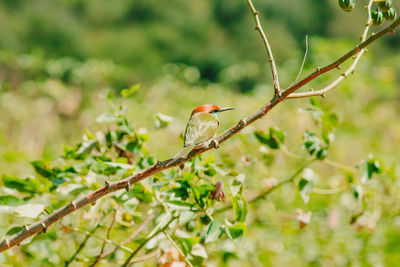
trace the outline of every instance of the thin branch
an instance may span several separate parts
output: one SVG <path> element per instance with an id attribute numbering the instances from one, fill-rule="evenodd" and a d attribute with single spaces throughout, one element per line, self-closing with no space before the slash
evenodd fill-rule
<path id="1" fill-rule="evenodd" d="M 156 231 L 143 241 L 130 255 L 126 260 L 122 266 L 123 267 L 124 267 L 128 266 L 132 259 L 140 250 L 142 248 L 153 238 L 165 230 L 177 217 L 171 217 L 171 218 L 167 223 L 166 225 Z"/>
<path id="2" fill-rule="evenodd" d="M 79 254 L 86 244 L 88 240 L 94 233 L 99 227 L 101 225 L 97 224 L 95 228 L 85 236 L 85 238 L 82 243 L 81 243 L 76 251 L 68 261 L 66 261 L 64 266 L 67 267 L 74 261 L 78 254 Z"/>
<path id="3" fill-rule="evenodd" d="M 76 227 L 67 226 L 67 225 L 61 223 L 61 225 L 71 230 L 82 233 L 88 236 L 92 236 L 97 239 L 101 240 L 117 247 L 131 253 L 132 251 L 130 248 L 123 246 L 117 243 L 112 240 L 104 238 L 100 236 L 93 234 L 88 231 L 85 231 L 80 229 Z"/>
<path id="4" fill-rule="evenodd" d="M 117 208 L 114 208 L 113 213 L 112 220 L 107 230 L 106 239 L 109 240 L 110 240 L 110 233 L 113 226 L 115 222 L 116 218 Z M 97 256 L 95 260 L 90 266 L 95 266 L 99 261 L 100 260 L 103 253 L 106 245 L 107 243 L 108 242 L 104 241 L 101 248 L 99 255 Z"/>
<path id="5" fill-rule="evenodd" d="M 31 225 L 26 227 L 19 232 L 7 238 L 0 242 L 0 252 L 1 252 L 19 244 L 24 240 L 33 235 L 42 231 L 46 231 L 46 229 L 67 215 L 81 208 L 90 204 L 94 204 L 99 199 L 109 194 L 119 190 L 125 189 L 129 190 L 132 185 L 148 177 L 165 170 L 182 164 L 194 157 L 207 151 L 215 148 L 214 144 L 193 149 L 186 158 L 178 160 L 172 158 L 162 162 L 158 162 L 152 166 L 138 172 L 127 178 L 115 182 L 109 183 L 97 190 L 70 203 L 55 211 L 47 217 Z M 287 89 L 280 96 L 275 94 L 269 102 L 247 117 L 242 119 L 235 125 L 225 131 L 216 138 L 217 143 L 221 144 L 232 137 L 250 124 L 263 117 L 278 104 L 286 99 L 292 93 L 319 76 L 339 66 L 345 61 L 361 51 L 361 50 L 388 33 L 394 33 L 395 28 L 399 26 L 400 22 L 400 17 L 391 24 L 376 34 L 373 35 L 358 45 L 336 61 L 327 66 L 312 73 Z"/>
<path id="6" fill-rule="evenodd" d="M 275 94 L 276 95 L 280 96 L 281 94 L 281 89 L 279 83 L 278 75 L 277 70 L 272 52 L 272 50 L 268 40 L 262 28 L 259 17 L 259 11 L 256 10 L 251 0 L 247 0 L 248 5 L 250 8 L 253 14 L 255 20 L 255 24 L 256 24 L 255 28 L 259 33 L 261 37 L 265 47 L 267 51 L 268 56 L 271 67 L 271 69 Z"/>
<path id="7" fill-rule="evenodd" d="M 160 254 L 160 249 L 156 249 L 156 250 L 142 256 L 136 257 L 131 259 L 131 263 L 135 263 L 144 261 L 148 259 L 158 255 L 159 252 Z M 107 267 L 108 266 L 111 264 L 122 264 L 125 262 L 121 260 L 113 260 L 115 261 L 105 260 L 103 259 L 98 262 L 100 263 L 107 263 Z M 79 262 L 88 263 L 92 260 L 88 258 L 78 258 L 74 261 Z"/>
<path id="8" fill-rule="evenodd" d="M 137 229 L 133 234 L 119 244 L 121 247 L 135 239 L 136 237 L 146 226 L 155 216 L 155 213 L 151 213 L 146 219 Z M 117 246 L 112 249 L 108 251 L 101 255 L 101 258 L 107 257 L 109 255 L 115 252 L 119 247 Z"/>
<path id="9" fill-rule="evenodd" d="M 183 258 L 189 267 L 193 267 L 192 263 L 189 260 L 178 245 L 168 233 L 164 230 L 163 232 L 164 234 L 171 243 Z"/>
<path id="10" fill-rule="evenodd" d="M 267 188 L 267 189 L 260 192 L 259 194 L 252 198 L 248 200 L 248 204 L 253 203 L 261 200 L 274 191 L 284 185 L 293 181 L 296 177 L 302 173 L 305 168 L 315 160 L 311 160 L 307 162 L 300 168 L 291 176 L 275 185 L 275 186 Z M 214 213 L 220 213 L 229 210 L 233 207 L 232 204 L 230 204 L 215 210 Z"/>
<path id="11" fill-rule="evenodd" d="M 291 86 L 282 93 L 282 98 L 289 98 L 288 96 L 303 86 L 316 78 L 321 75 L 333 69 L 340 67 L 341 64 L 361 51 L 373 42 L 385 35 L 385 34 L 390 33 L 394 34 L 395 30 L 400 24 L 400 16 L 394 22 L 377 33 L 372 33 L 370 37 L 356 46 L 351 50 L 347 53 L 332 63 L 322 68 L 316 68 L 318 69 L 300 81 L 295 84 Z M 327 87 L 332 87 L 336 86 L 338 82 L 339 82 L 348 76 L 353 70 L 352 70 L 347 73 L 342 74 L 343 77 L 340 78 L 340 81 L 333 83 Z M 302 97 L 307 97 L 300 95 L 305 93 L 299 93 L 297 98 Z M 306 92 L 310 94 L 313 92 Z M 365 33 L 369 28 L 364 31 Z M 294 98 L 292 94 L 292 98 Z"/>
<path id="12" fill-rule="evenodd" d="M 326 158 L 322 160 L 322 162 L 330 166 L 346 171 L 353 172 L 357 171 L 358 170 L 354 167 L 345 165 L 341 163 L 340 163 Z M 299 160 L 303 158 L 288 150 L 286 146 L 282 145 L 284 146 L 281 146 L 281 150 L 285 155 Z"/>
<path id="13" fill-rule="evenodd" d="M 308 52 L 308 35 L 306 35 L 305 45 L 306 44 L 305 52 L 301 66 L 298 74 L 295 80 L 290 86 L 291 86 L 297 82 L 301 74 L 304 67 Z"/>

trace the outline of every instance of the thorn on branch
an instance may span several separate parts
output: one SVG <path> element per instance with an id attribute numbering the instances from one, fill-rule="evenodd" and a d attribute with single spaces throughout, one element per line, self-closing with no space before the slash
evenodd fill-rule
<path id="1" fill-rule="evenodd" d="M 341 70 L 341 66 L 339 64 L 336 68 L 340 70 Z"/>
<path id="2" fill-rule="evenodd" d="M 6 238 L 4 238 L 5 243 L 7 247 L 8 250 L 11 246 L 9 240 Z"/>
<path id="3" fill-rule="evenodd" d="M 96 204 L 96 201 L 94 201 L 90 204 L 93 206 L 97 205 Z"/>
<path id="4" fill-rule="evenodd" d="M 260 29 L 259 28 L 258 26 L 255 26 L 255 29 L 256 31 Z"/>
<path id="5" fill-rule="evenodd" d="M 319 66 L 318 66 L 316 70 L 318 72 L 322 71 L 321 70 Z"/>
<path id="6" fill-rule="evenodd" d="M 110 183 L 107 181 L 105 181 L 105 187 L 108 188 L 110 187 Z"/>
<path id="7" fill-rule="evenodd" d="M 42 223 L 41 224 L 42 228 L 43 226 L 42 232 L 45 233 L 47 232 L 47 227 L 44 222 Z"/>
<path id="8" fill-rule="evenodd" d="M 244 127 L 246 124 L 246 120 L 245 119 L 241 119 L 239 122 L 239 126 L 242 127 Z"/>
<path id="9" fill-rule="evenodd" d="M 254 13 L 255 15 L 259 15 L 259 11 L 256 10 Z"/>
<path id="10" fill-rule="evenodd" d="M 375 36 L 375 32 L 373 32 L 372 31 L 371 36 Z"/>
<path id="11" fill-rule="evenodd" d="M 24 224 L 23 227 L 25 231 L 29 231 L 29 227 L 28 226 Z"/>
<path id="12" fill-rule="evenodd" d="M 130 185 L 130 180 L 128 180 L 126 185 L 125 188 L 128 193 L 130 191 L 131 183 Z"/>
<path id="13" fill-rule="evenodd" d="M 326 92 L 323 92 L 321 95 L 322 98 L 325 98 L 326 96 Z"/>
<path id="14" fill-rule="evenodd" d="M 342 77 L 347 78 L 347 74 L 346 73 L 342 73 L 341 76 L 344 76 Z"/>
<path id="15" fill-rule="evenodd" d="M 72 201 L 71 204 L 72 207 L 75 211 L 77 208 L 75 202 L 76 201 Z"/>

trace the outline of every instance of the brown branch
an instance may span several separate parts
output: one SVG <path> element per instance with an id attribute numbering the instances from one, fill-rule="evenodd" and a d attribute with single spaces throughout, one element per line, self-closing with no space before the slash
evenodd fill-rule
<path id="1" fill-rule="evenodd" d="M 343 80 L 349 76 L 350 74 L 354 74 L 354 73 L 356 66 L 363 55 L 366 51 L 366 48 L 363 48 L 354 59 L 354 61 L 350 67 L 340 76 L 323 89 L 319 90 L 316 91 L 312 90 L 308 92 L 294 93 L 291 94 L 286 98 L 291 99 L 298 98 L 302 98 L 314 96 L 318 96 L 325 97 L 326 93 L 332 89 Z M 366 7 L 368 18 L 366 24 L 366 26 L 361 37 L 361 42 L 365 41 L 369 30 L 372 23 L 371 12 L 371 8 L 374 1 L 375 0 L 370 0 L 368 5 Z"/>
<path id="2" fill-rule="evenodd" d="M 114 208 L 113 213 L 112 220 L 107 230 L 106 239 L 109 240 L 110 240 L 110 233 L 113 226 L 115 222 L 116 218 L 117 208 Z M 104 251 L 105 247 L 107 243 L 107 241 L 104 241 L 101 248 L 100 252 L 93 263 L 90 265 L 91 267 L 96 265 L 99 261 L 101 258 Z"/>
<path id="3" fill-rule="evenodd" d="M 272 52 L 272 50 L 268 40 L 262 28 L 259 17 L 259 11 L 256 10 L 251 0 L 247 0 L 247 2 L 253 14 L 256 25 L 255 28 L 259 33 L 261 37 L 268 54 L 268 61 L 270 62 L 272 75 L 275 94 L 280 96 L 281 94 L 281 89 L 279 83 L 278 75 L 277 70 Z"/>
<path id="4" fill-rule="evenodd" d="M 155 213 L 152 213 L 151 215 L 147 217 L 145 221 L 141 224 L 133 234 L 126 239 L 120 243 L 120 246 L 124 246 L 127 243 L 132 241 L 145 227 L 155 216 Z M 111 254 L 115 252 L 119 247 L 117 246 L 112 249 L 102 254 L 101 257 L 102 258 L 106 257 Z"/>
<path id="5" fill-rule="evenodd" d="M 385 34 L 390 33 L 394 34 L 395 28 L 399 26 L 400 22 L 400 16 L 394 22 L 377 33 L 376 34 L 372 33 L 370 37 L 363 42 L 362 42 L 347 53 L 332 63 L 322 68 L 318 68 L 312 73 L 300 81 L 295 84 L 291 86 L 283 92 L 281 98 L 285 99 L 294 92 L 306 84 L 310 82 L 319 76 L 333 69 L 340 67 L 341 64 L 361 51 L 373 42 L 385 35 Z"/>
<path id="6" fill-rule="evenodd" d="M 7 238 L 4 238 L 0 244 L 0 252 L 8 249 L 19 244 L 24 240 L 33 235 L 42 231 L 45 232 L 47 228 L 67 215 L 87 205 L 92 204 L 94 205 L 97 200 L 113 192 L 123 189 L 129 190 L 132 185 L 154 174 L 179 165 L 198 155 L 215 148 L 211 143 L 209 146 L 197 148 L 191 151 L 187 157 L 178 161 L 174 159 L 170 159 L 162 162 L 158 162 L 154 165 L 138 172 L 129 177 L 122 180 L 110 183 L 106 182 L 105 186 L 93 192 L 74 201 L 55 211 L 47 217 L 25 228 L 19 232 Z M 255 121 L 263 117 L 273 108 L 279 103 L 285 100 L 289 95 L 316 78 L 322 74 L 327 72 L 339 66 L 345 61 L 362 50 L 370 44 L 388 33 L 394 33 L 395 28 L 399 26 L 400 22 L 400 17 L 391 24 L 376 34 L 374 34 L 366 40 L 358 45 L 336 61 L 321 69 L 317 70 L 284 91 L 281 96 L 275 94 L 269 102 L 247 117 L 242 119 L 235 125 L 225 131 L 216 138 L 219 145 L 227 140 Z"/>

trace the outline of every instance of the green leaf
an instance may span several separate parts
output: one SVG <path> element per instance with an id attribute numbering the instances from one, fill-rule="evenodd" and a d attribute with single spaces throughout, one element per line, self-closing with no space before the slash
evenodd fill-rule
<path id="1" fill-rule="evenodd" d="M 227 233 L 230 238 L 234 240 L 237 239 L 241 239 L 247 232 L 247 226 L 245 222 L 238 222 L 234 224 L 232 224 L 228 221 L 226 219 L 226 226 L 228 230 Z"/>
<path id="2" fill-rule="evenodd" d="M 20 216 L 23 217 L 36 218 L 38 217 L 40 213 L 44 211 L 45 205 L 39 204 L 27 204 L 20 206 L 16 209 L 16 213 Z"/>
<path id="3" fill-rule="evenodd" d="M 51 178 L 57 175 L 57 173 L 53 171 L 50 167 L 50 165 L 48 162 L 40 161 L 42 160 L 32 161 L 31 163 L 37 173 L 46 178 Z"/>
<path id="4" fill-rule="evenodd" d="M 232 194 L 233 197 L 242 192 L 244 187 L 245 175 L 241 174 L 239 174 L 233 179 L 231 179 L 230 184 L 230 190 Z"/>
<path id="5" fill-rule="evenodd" d="M 300 195 L 306 205 L 308 203 L 310 198 L 310 194 L 313 190 L 314 186 L 313 184 L 314 176 L 314 172 L 310 169 L 304 169 L 302 177 L 300 178 L 298 186 L 299 188 Z"/>
<path id="6" fill-rule="evenodd" d="M 140 84 L 135 84 L 126 89 L 121 90 L 121 96 L 125 98 L 129 97 L 130 96 L 134 93 L 140 88 Z"/>
<path id="7" fill-rule="evenodd" d="M 5 175 L 2 175 L 2 180 L 5 186 L 9 188 L 15 189 L 20 192 L 28 193 L 33 194 L 37 191 L 38 185 L 30 178 L 22 179 L 17 177 Z"/>
<path id="8" fill-rule="evenodd" d="M 318 99 L 315 97 L 311 97 L 310 100 L 310 104 L 314 106 L 315 107 L 316 107 L 320 109 L 322 108 L 320 103 Z"/>
<path id="9" fill-rule="evenodd" d="M 352 189 L 353 196 L 358 200 L 362 200 L 363 194 L 363 190 L 361 186 L 359 185 L 352 185 L 351 189 Z"/>
<path id="10" fill-rule="evenodd" d="M 243 194 L 238 194 L 233 197 L 232 204 L 234 209 L 236 220 L 236 221 L 243 222 L 245 221 L 248 211 L 247 201 L 246 200 Z"/>
<path id="11" fill-rule="evenodd" d="M 223 231 L 223 226 L 219 221 L 215 219 L 209 226 L 207 231 L 206 234 L 205 243 L 209 243 L 218 240 L 221 235 L 223 234 L 224 230 Z"/>
<path id="12" fill-rule="evenodd" d="M 380 161 L 375 158 L 371 155 L 370 155 L 368 159 L 369 160 L 363 160 L 362 165 L 362 175 L 361 179 L 362 183 L 366 183 L 367 181 L 371 179 L 374 173 L 379 174 L 383 171 Z"/>
<path id="13" fill-rule="evenodd" d="M 193 220 L 195 217 L 196 215 L 197 214 L 191 211 L 182 210 L 180 213 L 178 221 L 179 221 L 179 224 L 183 224 Z"/>
<path id="14" fill-rule="evenodd" d="M 0 196 L 0 205 L 11 206 L 17 206 L 25 204 L 25 201 L 22 200 L 14 196 L 10 195 L 4 195 Z"/>
<path id="15" fill-rule="evenodd" d="M 280 144 L 282 144 L 285 142 L 285 138 L 286 134 L 281 130 L 277 128 L 273 127 L 271 127 L 268 134 L 264 132 L 260 131 L 255 131 L 254 134 L 256 138 L 257 138 L 259 142 L 266 145 L 272 149 L 278 149 L 280 148 Z"/>
<path id="16" fill-rule="evenodd" d="M 111 123 L 119 121 L 119 119 L 116 115 L 109 113 L 102 113 L 104 114 L 100 114 L 96 119 L 97 122 L 100 123 Z"/>
<path id="17" fill-rule="evenodd" d="M 270 130 L 270 136 L 273 137 L 277 137 L 281 144 L 284 144 L 285 140 L 286 134 L 285 132 L 275 127 L 271 127 Z"/>
<path id="18" fill-rule="evenodd" d="M 173 121 L 173 117 L 160 113 L 157 113 L 155 123 L 156 128 L 163 128 L 167 126 Z"/>
<path id="19" fill-rule="evenodd" d="M 194 256 L 200 257 L 203 258 L 207 258 L 208 256 L 206 251 L 204 247 L 200 244 L 196 244 L 194 245 L 193 245 L 190 253 Z"/>
<path id="20" fill-rule="evenodd" d="M 325 143 L 325 146 L 323 142 L 317 135 L 306 130 L 303 136 L 303 146 L 309 153 L 311 155 L 315 156 L 316 159 L 320 159 L 321 160 L 326 158 L 327 154 L 328 144 Z"/>
<path id="21" fill-rule="evenodd" d="M 185 202 L 186 201 L 172 200 L 168 200 L 167 199 L 166 204 L 174 209 L 192 210 L 193 204 Z"/>
<path id="22" fill-rule="evenodd" d="M 209 164 L 206 164 L 205 167 L 204 174 L 206 174 L 206 175 L 211 177 L 216 175 L 217 173 L 217 172 L 214 167 Z"/>
<path id="23" fill-rule="evenodd" d="M 6 235 L 9 236 L 13 235 L 20 232 L 21 230 L 22 232 L 23 227 L 19 226 L 14 226 L 16 227 L 13 227 L 7 231 Z"/>

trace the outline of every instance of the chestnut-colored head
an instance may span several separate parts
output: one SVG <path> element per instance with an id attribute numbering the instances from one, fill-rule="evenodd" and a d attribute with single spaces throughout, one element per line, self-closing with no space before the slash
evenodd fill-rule
<path id="1" fill-rule="evenodd" d="M 203 112 L 211 114 L 217 114 L 224 111 L 229 110 L 235 109 L 233 107 L 229 107 L 221 108 L 215 105 L 209 104 L 205 104 L 207 105 L 201 105 L 192 110 L 192 115 L 199 112 Z"/>

